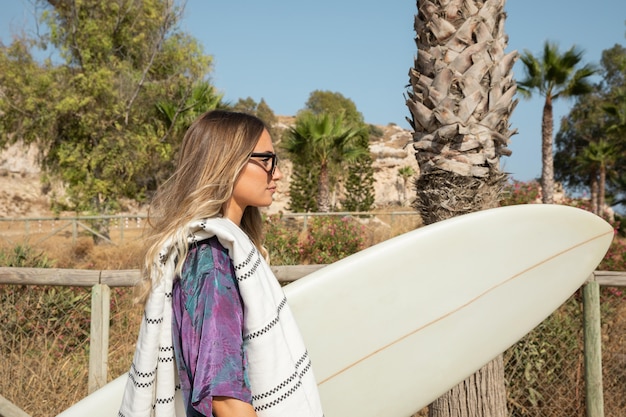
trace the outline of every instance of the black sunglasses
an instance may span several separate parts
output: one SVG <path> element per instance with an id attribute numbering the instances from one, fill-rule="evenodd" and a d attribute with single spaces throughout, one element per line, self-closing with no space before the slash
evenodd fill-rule
<path id="1" fill-rule="evenodd" d="M 270 152 L 264 152 L 262 153 L 253 153 L 249 156 L 252 158 L 252 157 L 259 158 L 263 158 L 263 162 L 267 163 L 271 158 L 271 165 L 269 169 L 267 169 L 266 163 L 264 166 L 267 173 L 273 176 L 278 162 L 278 155 L 274 153 Z"/>

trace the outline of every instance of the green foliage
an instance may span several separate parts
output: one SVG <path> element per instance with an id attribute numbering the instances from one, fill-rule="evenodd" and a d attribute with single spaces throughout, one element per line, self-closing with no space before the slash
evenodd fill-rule
<path id="1" fill-rule="evenodd" d="M 384 135 L 384 131 L 380 128 L 377 126 L 372 124 L 368 124 L 369 134 L 372 137 L 378 139 L 383 137 Z"/>
<path id="2" fill-rule="evenodd" d="M 349 217 L 325 216 L 316 216 L 310 221 L 306 231 L 302 234 L 300 225 L 287 223 L 279 214 L 267 218 L 265 222 L 266 234 L 265 245 L 269 252 L 272 265 L 326 264 L 332 263 L 364 249 L 365 241 L 363 226 L 359 224 L 357 220 Z"/>
<path id="3" fill-rule="evenodd" d="M 520 341 L 507 351 L 504 356 L 505 372 L 509 381 L 517 381 L 517 383 L 508 385 L 507 390 L 511 398 L 515 398 L 521 402 L 509 403 L 512 408 L 511 415 L 519 416 L 526 415 L 523 410 L 527 408 L 536 407 L 556 396 L 554 390 L 565 381 L 568 386 L 575 386 L 577 376 L 568 370 L 568 362 L 571 356 L 577 357 L 581 349 L 578 343 L 581 338 L 582 320 L 581 304 L 576 297 L 571 297 L 567 302 Z"/>
<path id="4" fill-rule="evenodd" d="M 403 202 L 404 204 L 407 200 L 407 190 L 409 182 L 410 179 L 416 175 L 416 171 L 410 166 L 403 166 L 398 169 L 398 175 L 402 178 L 403 184 Z"/>
<path id="5" fill-rule="evenodd" d="M 312 191 L 313 170 L 318 169 L 316 202 L 319 210 L 327 213 L 330 209 L 330 192 L 331 184 L 336 184 L 343 173 L 342 164 L 354 162 L 358 158 L 368 153 L 359 142 L 363 136 L 363 130 L 346 124 L 342 116 L 334 117 L 329 114 L 315 115 L 309 112 L 303 112 L 296 119 L 296 124 L 286 132 L 280 146 L 289 154 L 294 165 L 294 181 L 290 185 L 291 198 L 295 198 L 305 202 L 310 200 L 311 195 L 298 196 L 299 193 Z M 296 209 L 298 205 L 292 203 L 292 209 Z"/>
<path id="6" fill-rule="evenodd" d="M 342 203 L 344 210 L 349 211 L 369 211 L 375 203 L 374 172 L 372 165 L 373 161 L 369 151 L 369 140 L 364 134 L 358 144 L 363 148 L 363 155 L 359 157 L 348 165 L 348 175 L 345 184 L 345 197 Z"/>
<path id="7" fill-rule="evenodd" d="M 312 220 L 309 225 L 306 238 L 301 245 L 301 253 L 305 263 L 318 264 L 328 264 L 337 261 L 357 252 L 364 248 L 364 242 L 363 227 L 354 218 L 346 217 L 329 216 L 327 217 L 317 217 Z"/>
<path id="8" fill-rule="evenodd" d="M 326 168 L 323 158 L 319 162 L 321 166 L 321 173 L 319 191 L 317 199 L 322 211 L 327 211 L 328 202 L 324 201 L 330 191 L 325 191 L 325 187 L 335 186 L 345 179 L 345 197 L 342 202 L 343 209 L 350 211 L 367 211 L 373 206 L 375 197 L 374 192 L 374 182 L 372 160 L 369 154 L 369 132 L 382 136 L 382 131 L 374 126 L 365 124 L 363 116 L 358 110 L 354 102 L 350 99 L 337 92 L 315 90 L 310 95 L 303 110 L 299 114 L 298 119 L 303 120 L 309 112 L 319 118 L 326 117 L 340 121 L 344 125 L 354 129 L 354 147 L 360 155 L 350 156 L 342 149 L 337 156 L 337 159 L 328 165 L 328 180 L 325 176 Z"/>
<path id="9" fill-rule="evenodd" d="M 239 99 L 237 103 L 233 106 L 233 110 L 254 115 L 262 120 L 268 128 L 270 134 L 273 138 L 278 139 L 275 132 L 272 127 L 277 123 L 276 115 L 263 98 L 262 97 L 259 103 L 250 97 L 243 99 Z"/>
<path id="10" fill-rule="evenodd" d="M 288 224 L 280 215 L 273 215 L 265 218 L 265 246 L 270 254 L 270 259 L 273 265 L 296 265 L 301 264 L 300 246 L 298 239 L 300 229 L 299 225 Z"/>
<path id="11" fill-rule="evenodd" d="M 161 121 L 168 130 L 168 133 L 176 137 L 178 141 L 182 141 L 182 137 L 192 123 L 204 112 L 218 108 L 222 108 L 226 106 L 222 101 L 223 94 L 217 93 L 214 87 L 209 83 L 205 81 L 199 81 L 192 85 L 178 87 L 181 88 L 186 88 L 186 91 L 182 90 L 177 93 L 177 97 L 185 97 L 184 101 L 168 99 L 159 100 L 156 104 L 156 108 Z"/>
<path id="12" fill-rule="evenodd" d="M 266 125 L 270 127 L 276 123 L 277 119 L 273 111 L 262 97 L 259 103 L 250 97 L 245 98 L 247 99 L 239 99 L 237 103 L 233 106 L 233 110 L 246 113 L 251 114 L 261 119 Z"/>
<path id="13" fill-rule="evenodd" d="M 536 181 L 525 182 L 513 180 L 506 184 L 501 195 L 502 195 L 502 199 L 500 203 L 501 206 L 536 203 L 540 197 L 540 184 Z"/>
<path id="14" fill-rule="evenodd" d="M 609 271 L 626 271 L 626 242 L 622 239 L 616 237 L 612 242 L 610 247 L 605 256 L 597 268 L 598 270 Z"/>
<path id="15" fill-rule="evenodd" d="M 317 198 L 319 191 L 319 177 L 320 171 L 319 166 L 310 161 L 305 158 L 294 158 L 294 163 L 289 188 L 289 209 L 294 212 L 318 212 L 318 203 Z"/>
<path id="16" fill-rule="evenodd" d="M 375 200 L 375 191 L 374 186 L 375 180 L 373 174 L 372 160 L 370 156 L 365 156 L 358 159 L 353 163 L 349 165 L 348 172 L 348 177 L 345 183 L 345 197 L 342 202 L 343 209 L 347 211 L 368 211 L 373 207 Z"/>
<path id="17" fill-rule="evenodd" d="M 602 82 L 596 85 L 594 92 L 578 99 L 567 116 L 562 119 L 560 128 L 555 138 L 555 146 L 556 150 L 554 158 L 555 178 L 571 190 L 587 191 L 597 197 L 597 206 L 602 206 L 605 198 L 611 204 L 616 204 L 626 192 L 626 188 L 622 173 L 626 165 L 626 134 L 626 72 L 626 48 L 616 45 L 610 49 L 603 51 L 601 67 Z"/>
<path id="18" fill-rule="evenodd" d="M 350 99 L 337 92 L 315 90 L 310 94 L 305 106 L 304 112 L 308 111 L 316 115 L 330 114 L 336 117 L 341 116 L 346 123 L 359 128 L 364 124 L 364 120 L 363 115 L 358 111 L 354 102 Z"/>
<path id="19" fill-rule="evenodd" d="M 556 43 L 545 41 L 542 55 L 538 57 L 534 56 L 531 52 L 526 50 L 520 57 L 523 64 L 526 76 L 523 80 L 518 81 L 518 92 L 525 97 L 530 97 L 534 90 L 542 96 L 553 100 L 560 98 L 579 96 L 591 92 L 593 87 L 588 78 L 596 73 L 596 68 L 589 64 L 579 66 L 583 57 L 583 51 L 574 46 L 561 54 Z"/>
<path id="20" fill-rule="evenodd" d="M 124 197 L 142 201 L 171 173 L 171 161 L 177 150 L 182 127 L 171 121 L 185 112 L 190 105 L 194 111 L 201 111 L 193 102 L 196 87 L 205 88 L 205 96 L 216 97 L 211 88 L 202 82 L 210 69 L 211 57 L 204 55 L 198 41 L 177 29 L 182 10 L 168 1 L 162 0 L 108 2 L 85 0 L 80 2 L 47 2 L 41 17 L 50 31 L 38 46 L 56 49 L 63 62 L 35 62 L 31 51 L 36 42 L 31 39 L 18 39 L 8 46 L 0 46 L 0 83 L 3 87 L 3 94 L 0 98 L 0 145 L 21 140 L 39 145 L 44 175 L 51 181 L 60 181 L 65 187 L 65 198 L 56 197 L 54 203 L 59 209 L 103 213 L 119 209 L 119 200 Z M 165 108 L 161 103 L 170 103 L 170 123 L 163 119 Z"/>
<path id="21" fill-rule="evenodd" d="M 43 252 L 36 252 L 34 248 L 28 245 L 23 245 L 19 244 L 10 249 L 0 249 L 0 265 L 8 267 L 48 268 L 53 267 L 53 262 L 49 260 Z"/>

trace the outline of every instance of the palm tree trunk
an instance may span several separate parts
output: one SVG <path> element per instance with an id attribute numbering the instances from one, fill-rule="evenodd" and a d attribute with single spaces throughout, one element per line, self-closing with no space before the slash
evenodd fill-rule
<path id="1" fill-rule="evenodd" d="M 513 99 L 516 89 L 512 68 L 518 55 L 516 51 L 504 54 L 506 46 L 504 0 L 418 0 L 418 13 L 415 18 L 416 43 L 418 50 L 414 68 L 409 71 L 411 89 L 408 93 L 407 105 L 412 115 L 411 124 L 414 129 L 414 146 L 420 174 L 415 183 L 417 194 L 414 204 L 426 225 L 448 218 L 498 206 L 500 193 L 507 176 L 500 171 L 500 157 L 512 154 L 507 146 L 515 131 L 510 129 L 509 118 L 518 101 Z M 506 394 L 502 357 L 498 359 L 438 399 L 429 409 L 430 417 L 465 416 L 506 417 Z"/>
<path id="2" fill-rule="evenodd" d="M 502 188 L 506 182 L 507 174 L 499 172 L 491 171 L 487 178 L 479 178 L 461 175 L 447 171 L 436 169 L 428 173 L 421 174 L 416 181 L 415 185 L 417 192 L 417 197 L 413 205 L 420 215 L 425 225 L 430 224 L 456 216 L 496 207 L 499 205 Z"/>
<path id="3" fill-rule="evenodd" d="M 329 181 L 328 168 L 326 164 L 322 164 L 320 168 L 319 184 L 318 193 L 318 212 L 326 213 L 330 211 L 330 202 Z"/>
<path id="4" fill-rule="evenodd" d="M 442 170 L 435 170 L 421 175 L 416 182 L 417 195 L 415 206 L 426 225 L 459 215 L 499 206 L 500 193 L 508 175 L 492 171 L 486 179 L 460 175 Z M 503 417 L 507 415 L 503 360 L 501 355 L 477 372 L 433 402 L 429 407 L 429 417 Z"/>
<path id="5" fill-rule="evenodd" d="M 502 408 L 502 404 L 506 404 L 506 391 L 500 388 L 502 384 L 491 384 L 490 380 L 497 380 L 504 372 L 504 368 L 502 355 L 501 355 L 481 369 L 481 371 L 473 375 L 449 391 L 447 398 L 442 397 L 436 400 L 429 407 L 429 417 L 479 417 L 492 416 L 505 417 L 507 413 L 506 407 Z M 479 407 L 468 407 L 467 404 L 476 402 L 479 401 Z M 487 388 L 486 395 L 482 388 Z"/>
<path id="6" fill-rule="evenodd" d="M 553 129 L 553 113 L 552 98 L 547 96 L 544 105 L 542 119 L 542 175 L 541 179 L 542 191 L 542 203 L 547 204 L 552 204 L 554 201 L 554 173 L 553 150 L 553 143 L 552 139 Z"/>

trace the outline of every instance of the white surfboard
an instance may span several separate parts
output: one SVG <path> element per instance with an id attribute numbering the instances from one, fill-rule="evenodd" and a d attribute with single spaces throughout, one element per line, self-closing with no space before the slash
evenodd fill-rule
<path id="1" fill-rule="evenodd" d="M 515 343 L 555 310 L 584 283 L 604 256 L 613 237 L 613 230 L 607 222 L 588 212 L 567 206 L 547 205 L 521 205 L 482 211 L 433 224 L 386 241 L 326 267 L 285 287 L 287 297 L 303 335 L 312 360 L 326 417 L 406 417 L 424 407 Z M 115 417 L 117 413 L 127 376 L 121 376 L 59 415 L 65 417 Z"/>

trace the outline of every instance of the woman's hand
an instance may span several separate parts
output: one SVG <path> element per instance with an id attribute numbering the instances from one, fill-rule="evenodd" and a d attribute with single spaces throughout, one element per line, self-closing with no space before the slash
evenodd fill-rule
<path id="1" fill-rule="evenodd" d="M 214 397 L 212 403 L 214 417 L 257 417 L 257 416 L 252 405 L 246 402 L 230 397 Z"/>

